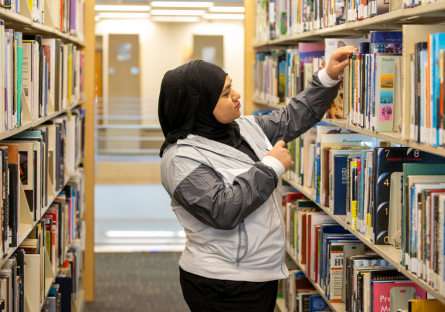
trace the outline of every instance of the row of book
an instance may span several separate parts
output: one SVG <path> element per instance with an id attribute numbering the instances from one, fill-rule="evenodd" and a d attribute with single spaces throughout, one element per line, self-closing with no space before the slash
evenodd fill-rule
<path id="1" fill-rule="evenodd" d="M 408 309 L 410 299 L 427 299 L 427 292 L 405 276 L 389 263 L 376 254 L 353 235 L 333 220 L 330 216 L 323 212 L 310 200 L 299 193 L 287 193 L 284 213 L 286 227 L 287 251 L 300 267 L 304 267 L 308 278 L 319 285 L 321 290 L 330 303 L 345 303 L 345 310 L 354 312 L 397 311 Z M 299 290 L 310 291 L 311 285 L 299 271 L 291 271 L 287 284 L 289 288 L 286 298 L 287 311 L 305 311 L 298 308 L 302 303 L 299 299 Z M 440 303 L 436 303 L 443 307 Z"/>
<path id="2" fill-rule="evenodd" d="M 5 74 L 0 76 L 0 86 L 4 85 L 5 96 L 0 98 L 0 106 L 5 108 L 0 114 L 0 126 L 0 133 L 20 126 L 66 108 L 82 99 L 84 87 L 83 82 L 84 59 L 83 52 L 79 51 L 74 44 L 63 44 L 60 39 L 53 39 L 43 38 L 39 35 L 25 35 L 12 29 L 5 29 L 3 21 L 0 21 L 0 44 L 5 49 L 0 49 L 0 71 Z"/>
<path id="3" fill-rule="evenodd" d="M 445 244 L 438 238 L 443 237 L 444 225 L 445 196 L 441 194 L 445 188 L 445 158 L 411 148 L 394 146 L 365 135 L 353 133 L 342 128 L 320 124 L 287 145 L 296 165 L 288 173 L 288 178 L 309 189 L 315 201 L 331 211 L 335 215 L 346 216 L 345 221 L 350 227 L 377 245 L 392 245 L 400 250 L 401 265 L 422 279 L 433 288 L 445 294 L 445 259 L 443 255 Z"/>
<path id="4" fill-rule="evenodd" d="M 349 124 L 376 132 L 404 132 L 404 128 L 408 128 L 409 134 L 405 138 L 419 143 L 424 143 L 434 146 L 444 146 L 445 134 L 444 100 L 443 96 L 445 33 L 432 33 L 425 36 L 425 41 L 414 43 L 414 53 L 404 56 L 410 60 L 406 65 L 406 80 L 403 84 L 403 32 L 383 32 L 377 31 L 370 33 L 369 40 L 364 38 L 354 39 L 326 39 L 326 48 L 328 44 L 349 45 L 355 45 L 358 49 L 350 59 L 349 65 L 344 71 L 343 82 L 338 93 L 341 97 L 343 116 Z M 403 123 L 403 110 L 409 113 L 408 124 Z M 326 118 L 336 118 L 336 116 L 327 114 Z M 340 101 L 335 105 L 340 107 Z M 404 104 L 404 92 L 406 100 Z"/>
<path id="5" fill-rule="evenodd" d="M 62 115 L 41 125 L 19 133 L 0 142 L 0 172 L 2 173 L 0 181 L 4 191 L 0 194 L 1 216 L 0 247 L 1 245 L 0 258 L 7 254 L 9 249 L 17 247 L 20 237 L 20 226 L 28 226 L 40 220 L 45 209 L 57 193 L 68 181 L 70 177 L 75 175 L 77 165 L 83 156 L 84 112 L 80 108 L 76 108 L 69 115 Z"/>
<path id="6" fill-rule="evenodd" d="M 295 269 L 293 270 L 289 270 L 289 278 L 286 279 L 282 291 L 285 302 L 286 311 L 291 312 L 295 312 L 299 311 L 304 312 L 331 311 L 330 307 L 305 276 L 301 270 Z"/>
<path id="7" fill-rule="evenodd" d="M 444 62 L 445 40 L 444 33 L 434 32 L 444 28 L 439 25 L 429 25 L 425 31 L 420 24 L 418 29 L 428 33 L 423 36 L 425 41 L 413 42 L 408 50 L 413 52 L 403 56 L 403 32 L 395 31 L 371 31 L 368 38 L 327 38 L 324 43 L 299 43 L 297 48 L 283 50 L 273 50 L 269 52 L 258 52 L 254 66 L 254 98 L 276 104 L 285 104 L 305 88 L 313 73 L 324 68 L 332 53 L 340 47 L 352 45 L 358 49 L 351 57 L 340 84 L 337 98 L 333 102 L 324 117 L 342 120 L 346 123 L 375 132 L 402 132 L 402 137 L 409 140 L 434 146 L 445 146 L 444 84 L 445 70 Z M 410 60 L 402 67 L 404 59 Z M 403 117 L 404 113 L 410 117 Z"/>
<path id="8" fill-rule="evenodd" d="M 284 105 L 289 102 L 290 98 L 294 97 L 303 90 L 311 79 L 314 72 L 324 68 L 324 61 L 325 45 L 322 43 L 299 43 L 298 48 L 283 50 L 273 50 L 270 52 L 256 52 L 256 61 L 254 65 L 254 98 L 276 104 L 280 103 Z"/>
<path id="9" fill-rule="evenodd" d="M 11 12 L 27 16 L 30 12 L 31 17 L 34 22 L 47 25 L 50 24 L 62 32 L 67 32 L 73 35 L 77 35 L 83 42 L 84 32 L 83 26 L 84 20 L 84 0 L 70 0 L 66 1 L 60 0 L 53 1 L 35 0 L 28 0 L 25 2 L 18 0 L 5 0 L 0 3 L 0 7 L 10 10 Z M 29 13 L 28 12 L 28 8 L 22 6 L 26 3 L 29 8 Z"/>
<path id="10" fill-rule="evenodd" d="M 84 226 L 80 219 L 80 211 L 83 204 L 82 188 L 83 180 L 83 172 L 80 168 L 76 174 L 58 195 L 49 209 L 28 236 L 2 266 L 0 270 L 0 301 L 3 301 L 5 312 L 16 311 L 38 311 L 42 305 L 48 311 L 71 311 L 71 301 L 76 298 L 79 292 L 80 274 L 82 267 L 82 256 L 84 241 Z M 58 299 L 61 309 L 55 310 L 51 308 L 55 302 L 54 298 Z M 73 228 L 69 225 L 73 223 L 77 225 Z"/>
<path id="11" fill-rule="evenodd" d="M 309 0 L 299 1 L 295 0 L 285 1 L 267 0 L 269 1 L 256 1 L 255 38 L 256 42 L 264 42 L 313 30 L 322 29 L 347 23 L 370 18 L 403 8 L 409 8 L 436 2 L 436 1 L 404 0 L 331 0 L 327 1 L 315 0 Z"/>

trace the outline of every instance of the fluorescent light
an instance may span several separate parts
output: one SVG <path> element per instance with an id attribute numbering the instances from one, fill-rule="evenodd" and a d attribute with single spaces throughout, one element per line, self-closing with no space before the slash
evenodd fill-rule
<path id="1" fill-rule="evenodd" d="M 199 17 L 189 16 L 155 16 L 151 18 L 152 21 L 159 22 L 197 22 L 201 19 Z"/>
<path id="2" fill-rule="evenodd" d="M 241 20 L 244 19 L 244 14 L 205 14 L 203 17 L 203 18 L 208 19 L 237 19 Z"/>
<path id="3" fill-rule="evenodd" d="M 245 12 L 245 8 L 243 7 L 231 7 L 217 6 L 213 6 L 215 7 L 210 7 L 209 10 L 211 12 L 230 13 L 243 13 Z"/>
<path id="4" fill-rule="evenodd" d="M 146 13 L 129 13 L 109 12 L 101 12 L 96 15 L 100 17 L 101 18 L 118 18 L 137 19 L 141 19 L 148 18 L 150 14 Z"/>
<path id="5" fill-rule="evenodd" d="M 190 2 L 186 1 L 182 2 L 168 1 L 153 1 L 150 3 L 152 7 L 167 7 L 188 8 L 208 8 L 213 6 L 215 4 L 212 2 Z"/>
<path id="6" fill-rule="evenodd" d="M 105 233 L 107 237 L 134 238 L 160 237 L 185 237 L 185 232 L 183 231 L 108 231 Z"/>
<path id="7" fill-rule="evenodd" d="M 128 12 L 134 11 L 143 12 L 147 12 L 149 11 L 151 7 L 146 5 L 95 5 L 95 10 L 98 11 L 122 11 L 120 12 L 126 11 L 130 11 Z"/>
<path id="8" fill-rule="evenodd" d="M 206 12 L 203 10 L 152 10 L 151 13 L 154 17 L 154 15 L 175 16 L 200 16 L 204 14 Z"/>

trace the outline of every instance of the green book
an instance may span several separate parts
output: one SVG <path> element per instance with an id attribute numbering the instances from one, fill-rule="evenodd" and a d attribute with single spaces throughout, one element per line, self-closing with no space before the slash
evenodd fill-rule
<path id="1" fill-rule="evenodd" d="M 406 255 L 410 252 L 409 248 L 409 244 L 406 239 L 410 237 L 410 229 L 408 223 L 410 216 L 406 215 L 410 211 L 406 208 L 407 203 L 406 199 L 409 193 L 408 184 L 408 176 L 433 175 L 445 175 L 445 164 L 429 164 L 407 163 L 403 163 L 403 189 L 402 218 L 402 250 L 401 265 L 407 268 L 407 262 Z"/>

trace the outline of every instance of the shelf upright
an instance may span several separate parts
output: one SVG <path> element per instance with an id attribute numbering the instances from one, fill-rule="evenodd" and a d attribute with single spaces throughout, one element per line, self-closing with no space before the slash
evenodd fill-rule
<path id="1" fill-rule="evenodd" d="M 95 273 L 94 269 L 95 265 L 94 248 L 94 153 L 94 143 L 95 139 L 94 122 L 94 111 L 96 92 L 95 65 L 95 23 L 94 19 L 95 13 L 94 8 L 95 4 L 95 0 L 85 0 L 84 20 L 85 22 L 84 26 L 85 40 L 88 44 L 84 47 L 85 57 L 85 102 L 83 107 L 85 108 L 85 149 L 84 166 L 85 188 L 85 206 L 84 219 L 86 227 L 85 231 L 86 235 L 84 257 L 84 265 L 83 278 L 85 286 L 85 301 L 89 302 L 94 301 L 95 295 Z"/>

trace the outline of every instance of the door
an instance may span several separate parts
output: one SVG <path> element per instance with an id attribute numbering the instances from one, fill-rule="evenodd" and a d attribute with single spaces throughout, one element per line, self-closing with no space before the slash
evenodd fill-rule
<path id="1" fill-rule="evenodd" d="M 139 34 L 127 34 L 123 35 L 117 34 L 109 34 L 109 48 L 108 71 L 108 96 L 111 98 L 121 97 L 130 98 L 140 98 L 140 75 L 139 52 Z"/>

